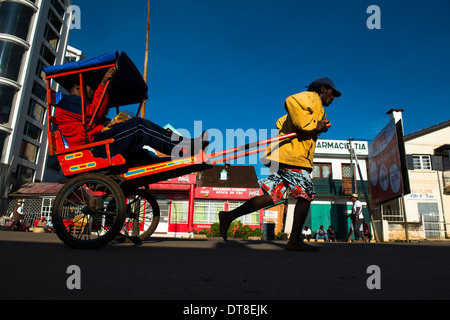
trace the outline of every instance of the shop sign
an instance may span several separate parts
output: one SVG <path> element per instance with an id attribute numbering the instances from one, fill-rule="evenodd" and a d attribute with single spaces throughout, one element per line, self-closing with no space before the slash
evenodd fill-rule
<path id="1" fill-rule="evenodd" d="M 318 139 L 316 145 L 315 154 L 331 154 L 350 155 L 349 148 L 350 146 L 349 141 L 343 140 L 326 140 Z M 352 145 L 357 155 L 368 155 L 368 141 L 352 141 Z"/>
<path id="2" fill-rule="evenodd" d="M 208 187 L 197 187 L 195 193 L 195 197 L 198 198 L 222 199 L 249 199 L 261 195 L 262 191 L 260 189 L 248 188 L 230 188 Z"/>
<path id="3" fill-rule="evenodd" d="M 438 202 L 438 191 L 434 189 L 412 189 L 410 194 L 409 194 L 407 199 L 410 200 L 414 200 L 422 202 Z"/>

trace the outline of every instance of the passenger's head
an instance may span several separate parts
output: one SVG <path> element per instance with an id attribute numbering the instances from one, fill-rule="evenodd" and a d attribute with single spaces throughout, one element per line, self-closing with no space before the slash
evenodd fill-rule
<path id="1" fill-rule="evenodd" d="M 86 98 L 90 101 L 92 101 L 97 85 L 91 81 L 87 80 L 86 82 L 85 80 L 85 90 Z M 74 95 L 81 96 L 81 87 L 80 82 L 78 79 L 74 79 L 73 84 L 73 85 L 69 91 L 70 95 Z"/>

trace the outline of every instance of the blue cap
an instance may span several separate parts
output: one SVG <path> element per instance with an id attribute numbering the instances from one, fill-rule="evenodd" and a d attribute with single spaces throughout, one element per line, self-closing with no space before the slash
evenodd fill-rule
<path id="1" fill-rule="evenodd" d="M 342 95 L 340 91 L 337 90 L 332 80 L 326 77 L 322 78 L 320 78 L 314 81 L 309 87 L 315 87 L 323 85 L 327 85 L 331 87 L 334 91 L 334 97 L 339 97 Z"/>

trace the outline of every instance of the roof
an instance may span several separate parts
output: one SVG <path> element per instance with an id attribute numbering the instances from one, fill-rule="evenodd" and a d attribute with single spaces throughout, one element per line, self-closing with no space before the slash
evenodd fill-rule
<path id="1" fill-rule="evenodd" d="M 65 184 L 53 183 L 27 183 L 14 192 L 9 195 L 11 197 L 18 197 L 49 196 L 56 196 L 60 190 Z"/>
<path id="2" fill-rule="evenodd" d="M 414 139 L 421 136 L 431 133 L 450 126 L 450 120 L 447 120 L 447 121 L 434 125 L 412 133 L 410 134 L 405 135 L 404 139 L 406 140 L 404 141 L 410 141 L 408 140 Z"/>
<path id="3" fill-rule="evenodd" d="M 78 73 L 83 73 L 87 83 L 98 85 L 103 77 L 105 69 L 85 71 L 87 69 L 116 64 L 117 68 L 116 74 L 114 78 L 111 82 L 109 91 L 110 97 L 110 107 L 121 106 L 143 102 L 147 97 L 148 88 L 140 73 L 134 64 L 124 52 L 113 51 L 93 58 L 80 60 L 75 62 L 67 63 L 62 65 L 45 67 L 44 70 L 46 77 L 51 77 L 68 91 L 73 85 Z M 66 73 L 71 73 L 68 75 L 63 75 Z"/>
<path id="4" fill-rule="evenodd" d="M 199 187 L 211 187 L 226 188 L 230 187 L 237 188 L 260 188 L 258 180 L 254 166 L 221 166 L 217 165 L 207 170 L 202 171 L 199 175 L 199 179 L 197 185 Z M 220 180 L 220 175 L 223 170 L 226 170 L 228 174 L 228 180 Z"/>

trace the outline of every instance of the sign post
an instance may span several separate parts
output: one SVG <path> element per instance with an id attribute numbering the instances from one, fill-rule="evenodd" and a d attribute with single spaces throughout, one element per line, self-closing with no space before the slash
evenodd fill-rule
<path id="1" fill-rule="evenodd" d="M 352 146 L 352 138 L 349 138 L 349 149 L 351 157 L 355 159 L 355 162 L 357 166 L 360 178 L 362 183 L 361 183 L 363 191 L 365 197 L 369 212 L 372 230 L 374 231 L 375 239 L 378 242 L 380 238 L 377 233 L 374 225 L 372 211 L 369 198 L 368 193 L 364 184 L 363 179 L 362 173 L 358 159 L 355 151 Z M 356 182 L 356 175 L 354 175 L 355 177 L 355 186 L 357 185 Z"/>
<path id="2" fill-rule="evenodd" d="M 409 237 L 404 197 L 405 193 L 409 193 L 409 183 L 407 170 L 406 166 L 402 124 L 400 120 L 397 124 L 394 118 L 389 123 L 376 137 L 369 145 L 369 162 L 370 184 L 373 203 L 382 205 L 385 202 L 394 199 L 399 199 L 399 209 L 402 211 L 405 230 L 406 241 L 409 242 Z"/>

